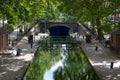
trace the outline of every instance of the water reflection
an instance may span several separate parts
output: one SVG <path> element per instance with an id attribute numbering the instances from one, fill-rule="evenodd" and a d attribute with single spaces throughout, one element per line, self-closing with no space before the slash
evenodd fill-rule
<path id="1" fill-rule="evenodd" d="M 54 80 L 53 77 L 53 71 L 49 70 L 46 70 L 44 75 L 44 79 L 42 80 Z"/>
<path id="2" fill-rule="evenodd" d="M 39 47 L 36 53 L 35 52 L 35 56 L 26 73 L 24 77 L 24 80 L 99 80 L 93 69 L 86 58 L 80 47 L 76 45 L 71 44 L 67 45 L 69 44 L 63 44 L 59 45 L 61 44 L 56 45 L 54 44 L 55 45 L 45 46 Z"/>
<path id="3" fill-rule="evenodd" d="M 54 80 L 54 72 L 61 67 L 65 66 L 63 65 L 65 61 L 66 55 L 64 55 L 68 53 L 67 52 L 66 44 L 62 44 L 61 47 L 61 52 L 60 50 L 61 54 L 60 52 L 61 55 L 61 59 L 53 65 L 52 66 L 49 70 L 46 70 L 43 78 L 45 78 L 42 80 Z"/>

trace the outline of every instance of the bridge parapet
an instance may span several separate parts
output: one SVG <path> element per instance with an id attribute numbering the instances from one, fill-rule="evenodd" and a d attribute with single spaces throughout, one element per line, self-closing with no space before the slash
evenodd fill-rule
<path id="1" fill-rule="evenodd" d="M 75 32 L 79 31 L 78 30 L 79 25 L 78 24 L 77 22 L 39 22 L 39 24 L 40 32 L 45 32 L 48 28 L 58 25 L 66 26 L 70 28 L 70 31 Z M 43 31 L 41 31 L 41 30 L 42 30 Z"/>

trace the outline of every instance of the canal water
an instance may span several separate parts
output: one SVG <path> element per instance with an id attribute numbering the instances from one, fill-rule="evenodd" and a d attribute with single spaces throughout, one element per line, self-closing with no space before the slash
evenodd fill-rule
<path id="1" fill-rule="evenodd" d="M 23 79 L 26 80 L 99 80 L 98 76 L 97 75 L 89 62 L 87 58 L 79 46 L 80 45 L 74 44 L 51 44 L 49 45 L 43 45 L 38 48 L 34 56 L 34 58 L 30 64 L 30 65 L 27 70 L 25 74 Z"/>
<path id="2" fill-rule="evenodd" d="M 66 44 L 61 44 L 60 55 L 61 53 L 61 59 L 53 65 L 51 67 L 49 70 L 46 70 L 44 75 L 43 80 L 54 80 L 54 72 L 60 68 L 61 66 L 63 69 L 65 61 L 67 53 Z"/>

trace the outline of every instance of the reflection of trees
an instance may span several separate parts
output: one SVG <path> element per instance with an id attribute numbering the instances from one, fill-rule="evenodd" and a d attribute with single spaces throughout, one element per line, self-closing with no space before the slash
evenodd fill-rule
<path id="1" fill-rule="evenodd" d="M 57 54 L 61 51 L 60 50 L 59 48 L 54 48 L 53 50 L 53 47 L 41 46 L 43 47 L 39 47 L 36 52 L 34 56 L 34 58 L 31 63 L 24 77 L 24 80 L 42 80 L 45 72 L 47 70 L 45 69 L 50 69 L 50 68 L 52 65 L 53 61 L 58 61 L 60 57 L 60 54 Z"/>
<path id="2" fill-rule="evenodd" d="M 55 70 L 55 75 L 54 76 L 55 80 L 70 80 L 68 79 L 73 80 L 98 80 L 98 77 L 97 76 L 88 62 L 85 56 L 79 47 L 72 46 L 74 47 L 74 49 L 70 48 L 72 49 L 68 49 L 68 55 L 66 61 L 65 65 L 64 63 L 64 68 L 59 68 L 56 72 Z"/>
<path id="3" fill-rule="evenodd" d="M 66 60 L 64 64 L 64 67 L 61 67 L 57 69 L 54 73 L 54 80 L 70 80 L 68 79 L 73 80 L 98 80 L 98 78 L 88 61 L 85 56 L 81 50 L 81 48 L 76 46 L 74 46 L 72 45 L 71 49 L 68 49 L 68 52 Z M 24 78 L 26 80 L 42 80 L 44 75 L 44 73 L 46 69 L 50 69 L 50 68 L 54 62 L 58 61 L 60 58 L 60 47 L 56 46 L 52 47 L 42 46 L 43 47 L 39 47 L 35 54 L 35 56 L 29 67 L 29 68 Z M 72 48 L 73 47 L 75 48 Z"/>

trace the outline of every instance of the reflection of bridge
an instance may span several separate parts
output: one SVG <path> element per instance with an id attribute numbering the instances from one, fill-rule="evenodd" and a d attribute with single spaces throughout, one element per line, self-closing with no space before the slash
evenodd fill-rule
<path id="1" fill-rule="evenodd" d="M 74 32 L 78 32 L 79 30 L 78 31 L 79 27 L 79 26 L 77 22 L 39 22 L 39 31 L 43 33 L 47 31 L 48 28 L 59 25 L 66 26 L 70 28 L 70 31 Z"/>

